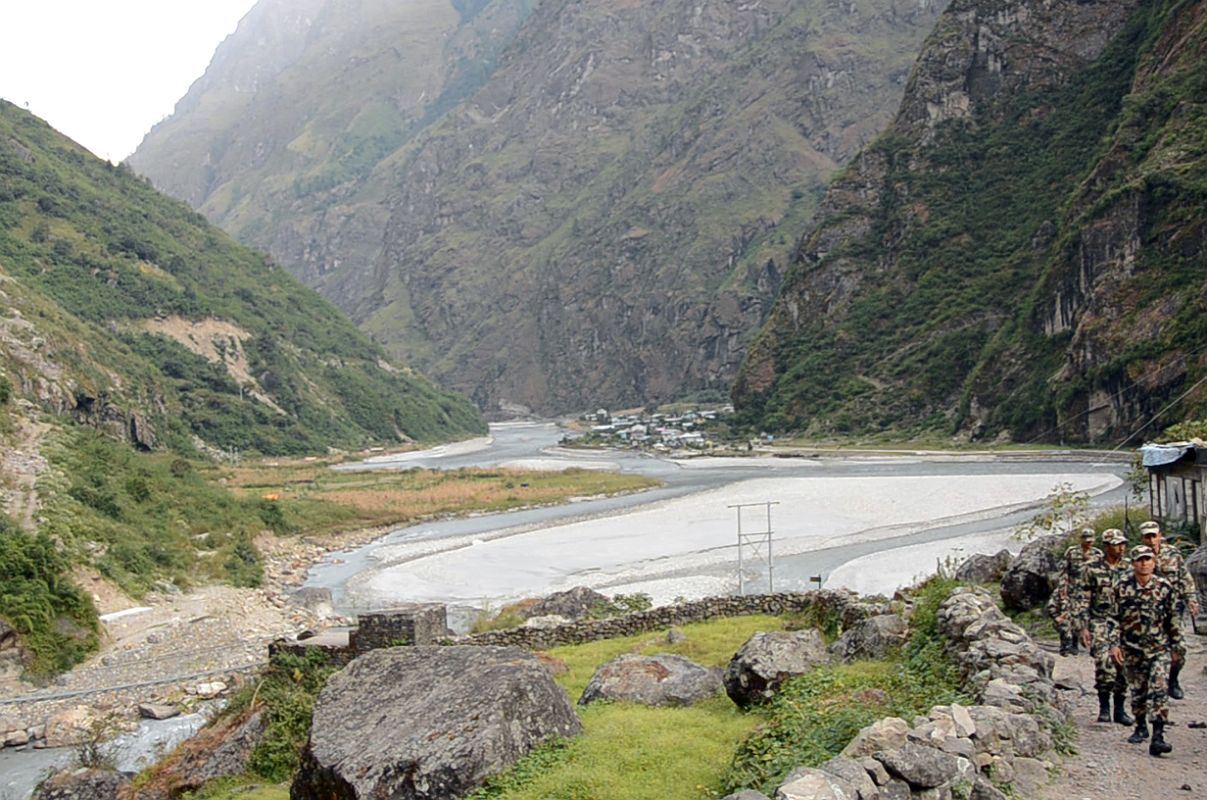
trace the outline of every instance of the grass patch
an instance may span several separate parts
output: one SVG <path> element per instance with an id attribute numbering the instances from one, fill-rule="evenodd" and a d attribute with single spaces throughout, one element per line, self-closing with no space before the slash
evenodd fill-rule
<path id="1" fill-rule="evenodd" d="M 331 461 L 293 463 L 266 463 L 229 470 L 222 475 L 238 496 L 272 504 L 274 519 L 281 532 L 328 533 L 345 528 L 399 525 L 440 516 L 477 512 L 501 512 L 523 507 L 554 504 L 578 497 L 614 494 L 638 491 L 660 485 L 659 481 L 636 475 L 577 469 L 553 471 L 471 468 L 449 471 L 422 469 L 343 472 L 330 469 Z"/>
<path id="2" fill-rule="evenodd" d="M 683 656 L 707 667 L 725 667 L 741 645 L 755 633 L 784 629 L 785 621 L 778 617 L 756 615 L 721 619 L 682 626 L 686 639 L 675 644 L 668 643 L 665 629 L 637 635 L 551 649 L 548 654 L 567 665 L 568 671 L 558 676 L 557 680 L 574 702 L 580 696 L 597 667 L 623 654 L 655 655 L 665 653 Z"/>
<path id="3" fill-rule="evenodd" d="M 735 748 L 762 720 L 758 714 L 743 714 L 727 697 L 721 696 L 688 708 L 656 708 L 620 703 L 593 704 L 580 710 L 585 732 L 576 739 L 548 743 L 469 797 L 479 800 L 504 797 L 509 800 L 613 798 L 662 800 L 668 798 L 692 799 L 715 795 Z M 755 632 L 784 629 L 784 619 L 768 616 L 748 616 L 684 625 L 685 640 L 672 645 L 667 642 L 667 630 L 553 649 L 548 653 L 569 668 L 556 679 L 573 701 L 578 698 L 598 666 L 622 654 L 678 654 L 706 666 L 723 667 L 742 644 Z"/>
<path id="4" fill-rule="evenodd" d="M 625 704 L 601 704 L 588 707 L 581 712 L 585 732 L 580 737 L 546 746 L 505 774 L 490 781 L 486 787 L 468 796 L 474 800 L 505 797 L 509 800 L 593 800 L 597 798 L 624 798 L 628 800 L 693 800 L 708 796 L 718 784 L 735 747 L 758 722 L 758 717 L 741 713 L 728 698 L 723 696 L 686 708 L 656 708 Z"/>
<path id="5" fill-rule="evenodd" d="M 183 794 L 184 800 L 289 800 L 289 782 L 267 783 L 249 778 L 238 778 L 236 779 L 225 779 L 209 783 L 200 790 Z"/>

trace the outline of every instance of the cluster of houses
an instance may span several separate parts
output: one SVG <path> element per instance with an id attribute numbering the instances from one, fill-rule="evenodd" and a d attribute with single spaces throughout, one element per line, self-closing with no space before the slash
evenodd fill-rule
<path id="1" fill-rule="evenodd" d="M 713 446 L 706 429 L 707 424 L 722 415 L 732 413 L 732 406 L 713 409 L 693 409 L 677 413 L 629 413 L 612 416 L 605 408 L 583 415 L 579 421 L 590 426 L 577 443 L 592 443 L 663 451 L 685 449 L 703 450 Z"/>

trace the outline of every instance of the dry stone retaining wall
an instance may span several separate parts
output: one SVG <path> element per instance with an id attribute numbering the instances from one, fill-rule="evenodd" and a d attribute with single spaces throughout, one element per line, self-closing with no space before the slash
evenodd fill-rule
<path id="1" fill-rule="evenodd" d="M 960 668 L 965 687 L 975 704 L 938 706 L 911 721 L 888 717 L 864 728 L 846 747 L 841 756 L 816 768 L 796 769 L 776 792 L 776 800 L 828 800 L 835 797 L 908 800 L 966 798 L 974 800 L 1006 800 L 1001 787 L 1008 787 L 1016 797 L 1033 797 L 1047 780 L 1060 727 L 1067 722 L 1067 708 L 1052 679 L 1053 657 L 1037 646 L 1027 633 L 999 610 L 994 597 L 982 589 L 960 588 L 939 607 L 938 626 Z M 757 800 L 761 795 L 747 792 L 745 800 Z"/>
<path id="2" fill-rule="evenodd" d="M 540 650 L 645 633 L 670 627 L 722 618 L 760 614 L 775 615 L 813 611 L 821 619 L 833 615 L 845 629 L 862 620 L 888 610 L 888 604 L 864 599 L 845 591 L 820 590 L 805 592 L 715 597 L 670 606 L 666 606 L 613 618 L 572 622 L 549 628 L 516 628 L 476 634 L 458 638 L 456 644 L 517 646 L 533 650 Z"/>

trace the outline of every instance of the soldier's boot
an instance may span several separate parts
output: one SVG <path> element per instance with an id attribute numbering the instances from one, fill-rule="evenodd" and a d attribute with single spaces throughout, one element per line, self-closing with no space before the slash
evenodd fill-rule
<path id="1" fill-rule="evenodd" d="M 1160 756 L 1172 751 L 1172 746 L 1165 741 L 1164 736 L 1165 720 L 1157 718 L 1153 722 L 1153 726 L 1152 739 L 1149 746 L 1149 754 L 1152 756 Z"/>
<path id="2" fill-rule="evenodd" d="M 1114 694 L 1114 710 L 1113 721 L 1118 724 L 1128 726 L 1134 724 L 1134 721 L 1128 713 L 1125 705 L 1126 699 L 1125 693 L 1120 692 Z"/>
<path id="3" fill-rule="evenodd" d="M 1110 700 L 1111 696 L 1109 691 L 1098 691 L 1099 710 L 1097 722 L 1111 722 L 1111 717 Z"/>
<path id="4" fill-rule="evenodd" d="M 1134 731 L 1127 741 L 1132 744 L 1138 744 L 1149 738 L 1149 732 L 1145 717 L 1141 715 L 1136 717 L 1136 722 Z"/>
<path id="5" fill-rule="evenodd" d="M 1176 700 L 1182 700 L 1184 697 L 1184 692 L 1180 686 L 1178 678 L 1182 667 L 1182 663 L 1170 665 L 1168 693 L 1169 697 Z"/>
<path id="6" fill-rule="evenodd" d="M 1059 656 L 1067 656 L 1071 654 L 1072 650 L 1072 637 L 1062 630 L 1060 632 L 1060 645 Z"/>
<path id="7" fill-rule="evenodd" d="M 1069 638 L 1070 642 L 1069 649 L 1070 655 L 1076 656 L 1080 654 L 1079 637 L 1075 634 L 1070 634 Z"/>

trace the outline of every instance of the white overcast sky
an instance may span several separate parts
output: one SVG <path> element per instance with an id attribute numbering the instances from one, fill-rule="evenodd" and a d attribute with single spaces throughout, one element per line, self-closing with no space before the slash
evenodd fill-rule
<path id="1" fill-rule="evenodd" d="M 256 0 L 4 0 L 0 14 L 0 97 L 29 110 L 100 157 L 117 162 L 129 155 L 155 123 L 169 114 L 194 80 L 203 74 L 218 44 L 234 29 Z"/>

